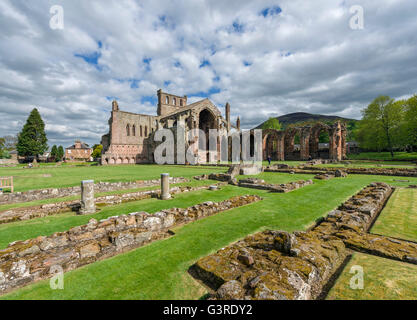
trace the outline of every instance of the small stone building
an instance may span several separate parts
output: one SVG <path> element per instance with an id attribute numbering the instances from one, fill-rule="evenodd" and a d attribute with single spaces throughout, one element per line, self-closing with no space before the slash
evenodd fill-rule
<path id="1" fill-rule="evenodd" d="M 93 150 L 87 144 L 80 142 L 82 141 L 77 140 L 74 145 L 71 146 L 65 149 L 65 159 L 68 161 L 89 161 L 91 157 Z"/>

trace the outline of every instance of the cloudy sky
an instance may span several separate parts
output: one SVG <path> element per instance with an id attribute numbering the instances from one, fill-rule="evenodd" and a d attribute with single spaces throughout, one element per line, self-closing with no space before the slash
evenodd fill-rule
<path id="1" fill-rule="evenodd" d="M 270 117 L 298 111 L 338 115 L 359 119 L 361 109 L 377 96 L 383 94 L 396 98 L 408 96 L 417 92 L 417 1 L 405 0 L 313 0 L 258 0 L 254 1 L 238 0 L 114 0 L 61 0 L 48 1 L 0 0 L 0 136 L 19 133 L 32 107 L 38 107 L 45 122 L 50 144 L 70 145 L 77 138 L 92 144 L 99 142 L 101 135 L 107 133 L 112 99 L 117 99 L 122 110 L 139 113 L 156 114 L 156 92 L 159 87 L 171 93 L 188 96 L 191 102 L 207 97 L 222 109 L 228 100 L 232 107 L 232 120 L 240 115 L 244 128 L 250 128 Z M 364 14 L 364 29 L 352 29 L 350 8 L 355 5 L 362 6 Z M 58 19 L 50 10 L 53 5 L 63 6 L 64 29 L 53 29 Z"/>

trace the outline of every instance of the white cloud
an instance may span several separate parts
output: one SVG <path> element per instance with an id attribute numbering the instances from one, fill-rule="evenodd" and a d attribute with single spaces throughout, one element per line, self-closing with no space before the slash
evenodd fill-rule
<path id="1" fill-rule="evenodd" d="M 415 15 L 417 2 L 402 0 L 360 1 L 365 13 L 365 30 L 353 30 L 349 29 L 349 8 L 358 2 L 351 0 L 325 0 L 309 1 L 293 0 L 231 1 L 217 0 L 135 1 L 63 0 L 54 2 L 64 7 L 65 30 L 51 30 L 49 26 L 51 1 L 2 0 L 0 6 L 0 135 L 18 133 L 32 107 L 38 107 L 47 125 L 47 133 L 51 143 L 71 144 L 75 137 L 96 144 L 106 131 L 112 99 L 116 96 L 122 110 L 141 113 L 156 113 L 156 107 L 150 100 L 159 88 L 181 95 L 187 94 L 190 102 L 208 95 L 219 107 L 230 101 L 232 108 L 232 120 L 240 115 L 244 128 L 253 127 L 269 117 L 297 111 L 332 114 L 359 118 L 361 109 L 380 93 L 400 98 L 416 92 L 417 21 Z M 283 10 L 279 13 L 261 15 L 262 9 L 279 7 Z"/>

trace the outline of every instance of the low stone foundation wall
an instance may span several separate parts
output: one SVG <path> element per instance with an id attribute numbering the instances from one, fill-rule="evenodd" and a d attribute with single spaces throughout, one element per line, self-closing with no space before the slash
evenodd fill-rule
<path id="1" fill-rule="evenodd" d="M 98 221 L 92 218 L 87 225 L 75 227 L 65 232 L 59 232 L 47 237 L 43 236 L 28 240 L 11 243 L 6 249 L 0 251 L 0 292 L 4 293 L 11 289 L 23 286 L 33 282 L 53 276 L 50 272 L 52 267 L 59 266 L 65 271 L 73 270 L 82 266 L 117 254 L 138 247 L 155 240 L 164 238 L 169 236 L 169 228 L 178 225 L 191 222 L 214 214 L 259 201 L 261 197 L 248 195 L 235 197 L 221 202 L 207 202 L 184 209 L 174 208 L 151 214 L 144 212 L 131 213 Z"/>
<path id="2" fill-rule="evenodd" d="M 417 169 L 397 168 L 353 168 L 345 167 L 337 168 L 307 167 L 309 166 L 294 168 L 280 168 L 277 166 L 271 166 L 264 169 L 265 172 L 295 173 L 302 174 L 332 174 L 334 175 L 336 171 L 342 171 L 348 174 L 378 175 L 387 176 L 417 177 Z"/>
<path id="3" fill-rule="evenodd" d="M 73 201 L 69 201 L 30 207 L 26 207 L 11 209 L 6 211 L 0 212 L 0 224 L 39 218 L 71 211 L 78 211 L 80 208 L 80 200 L 75 200 Z M 122 194 L 103 196 L 95 198 L 96 204 L 99 207 L 105 205 L 113 205 L 126 202 L 137 201 L 154 197 L 160 197 L 160 190 L 150 190 L 148 191 L 144 191 Z M 200 186 L 196 187 L 172 187 L 170 191 L 172 194 L 209 189 L 209 186 Z"/>
<path id="4" fill-rule="evenodd" d="M 77 195 L 81 194 L 81 186 L 73 186 L 75 187 L 61 188 L 54 188 L 33 190 L 22 192 L 7 193 L 0 195 L 0 205 L 3 204 L 17 203 L 33 201 L 53 198 L 57 198 Z M 154 179 L 154 180 L 123 182 L 99 182 L 94 185 L 95 192 L 107 192 L 121 190 L 125 190 L 146 187 L 160 185 L 160 179 Z M 170 177 L 170 184 L 189 182 L 189 179 L 181 177 Z"/>
<path id="5" fill-rule="evenodd" d="M 392 193 L 391 187 L 382 183 L 376 183 L 370 185 L 351 198 L 337 209 L 331 212 L 309 231 L 289 233 L 284 231 L 267 231 L 250 236 L 207 257 L 201 259 L 190 269 L 190 273 L 215 291 L 210 299 L 250 299 L 295 300 L 316 299 L 322 296 L 333 276 L 343 265 L 346 259 L 350 254 L 349 247 L 353 247 L 350 243 L 359 234 L 366 233 Z M 413 253 L 407 252 L 408 261 L 414 261 Z M 356 232 L 356 236 L 349 236 L 347 232 Z M 368 239 L 364 238 L 363 242 L 367 243 Z"/>
<path id="6" fill-rule="evenodd" d="M 267 184 L 264 180 L 256 179 L 242 179 L 237 183 L 241 187 L 251 188 L 255 189 L 268 190 L 272 192 L 281 193 L 287 193 L 309 185 L 313 184 L 313 180 L 306 180 L 308 181 L 303 180 L 289 183 L 285 184 Z"/>

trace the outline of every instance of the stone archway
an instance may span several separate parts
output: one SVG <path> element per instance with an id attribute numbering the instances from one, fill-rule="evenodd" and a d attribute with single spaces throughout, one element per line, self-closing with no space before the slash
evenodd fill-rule
<path id="1" fill-rule="evenodd" d="M 284 142 L 284 154 L 285 160 L 299 160 L 301 159 L 300 154 L 300 149 L 296 149 L 295 146 L 295 139 L 298 135 L 301 141 L 301 133 L 302 133 L 300 128 L 292 127 L 294 128 L 290 128 L 285 131 Z"/>
<path id="2" fill-rule="evenodd" d="M 318 123 L 312 127 L 309 142 L 309 149 L 310 156 L 314 159 L 326 159 L 330 158 L 330 141 L 331 131 L 329 126 L 322 123 Z M 320 136 L 324 134 L 328 138 L 324 141 L 322 146 L 320 146 Z"/>
<path id="3" fill-rule="evenodd" d="M 279 142 L 278 131 L 273 129 L 263 130 L 263 160 L 267 160 L 268 156 L 271 156 L 271 159 L 275 161 L 279 160 Z"/>
<path id="4" fill-rule="evenodd" d="M 209 160 L 209 151 L 214 151 L 217 153 L 219 150 L 219 144 L 217 140 L 216 146 L 216 150 L 210 150 L 209 135 L 209 129 L 217 129 L 217 121 L 216 117 L 209 109 L 205 108 L 205 109 L 201 110 L 198 117 L 198 128 L 205 133 L 205 137 L 199 137 L 199 149 L 203 151 L 201 154 L 199 150 L 199 159 L 205 160 Z"/>

